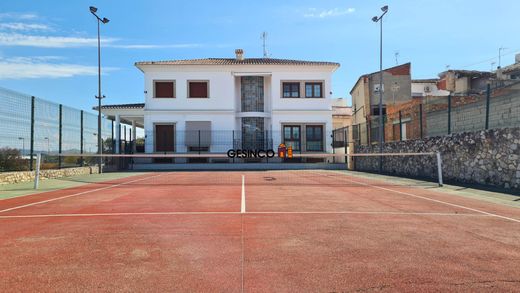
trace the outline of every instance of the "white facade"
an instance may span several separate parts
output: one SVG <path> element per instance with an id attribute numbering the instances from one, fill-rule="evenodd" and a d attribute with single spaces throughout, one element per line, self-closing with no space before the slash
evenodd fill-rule
<path id="1" fill-rule="evenodd" d="M 450 92 L 446 90 L 438 89 L 436 80 L 412 80 L 411 87 L 412 93 L 412 97 L 435 96 L 447 96 L 451 93 Z"/>
<path id="2" fill-rule="evenodd" d="M 326 134 L 332 132 L 331 97 L 331 75 L 338 66 L 295 65 L 147 65 L 137 64 L 144 74 L 145 103 L 144 112 L 144 127 L 146 135 L 145 152 L 150 153 L 157 152 L 154 127 L 158 124 L 173 124 L 175 130 L 176 152 L 186 152 L 190 150 L 181 142 L 184 138 L 182 134 L 186 129 L 187 122 L 210 121 L 212 136 L 222 135 L 229 136 L 234 131 L 237 136 L 242 132 L 242 117 L 258 117 L 264 119 L 264 131 L 272 134 L 272 143 L 275 147 L 285 139 L 282 137 L 283 125 L 302 125 L 301 132 L 306 125 L 323 125 L 324 152 L 331 152 L 331 137 Z M 241 110 L 241 80 L 242 76 L 263 76 L 263 82 L 264 102 L 263 111 L 253 112 L 246 112 Z M 322 83 L 322 98 L 289 98 L 282 98 L 282 85 L 284 81 L 297 82 L 304 84 L 309 81 Z M 154 83 L 158 81 L 173 81 L 175 85 L 175 98 L 155 98 L 154 93 Z M 188 98 L 188 81 L 208 81 L 208 98 Z M 219 149 L 232 148 L 232 139 L 214 137 L 209 152 L 217 151 L 213 145 L 215 140 L 229 141 L 229 147 L 219 145 Z"/>

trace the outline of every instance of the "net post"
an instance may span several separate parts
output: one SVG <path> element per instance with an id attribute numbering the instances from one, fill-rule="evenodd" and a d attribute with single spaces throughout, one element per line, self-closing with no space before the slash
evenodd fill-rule
<path id="1" fill-rule="evenodd" d="M 36 166 L 35 171 L 34 188 L 35 190 L 38 189 L 39 183 L 39 177 L 41 162 L 41 153 L 37 153 L 36 156 Z"/>
<path id="2" fill-rule="evenodd" d="M 440 152 L 437 152 L 436 155 L 437 161 L 438 177 L 438 181 L 439 187 L 441 187 L 443 186 L 442 169 L 442 161 Z"/>
<path id="3" fill-rule="evenodd" d="M 80 154 L 83 154 L 84 150 L 84 113 L 82 109 L 80 112 Z M 80 157 L 80 166 L 82 167 L 84 166 L 84 162 L 83 157 Z"/>

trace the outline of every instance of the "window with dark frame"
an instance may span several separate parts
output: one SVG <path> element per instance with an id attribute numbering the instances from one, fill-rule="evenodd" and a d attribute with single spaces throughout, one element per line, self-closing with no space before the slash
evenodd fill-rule
<path id="1" fill-rule="evenodd" d="M 282 83 L 283 93 L 283 98 L 299 98 L 300 96 L 300 83 L 298 82 L 284 82 Z"/>
<path id="2" fill-rule="evenodd" d="M 173 81 L 154 81 L 154 97 L 157 98 L 175 98 L 175 82 Z"/>
<path id="3" fill-rule="evenodd" d="M 379 106 L 372 106 L 372 116 L 379 116 Z M 385 115 L 386 115 L 386 105 L 382 105 L 382 114 Z"/>
<path id="4" fill-rule="evenodd" d="M 323 97 L 322 92 L 322 83 L 320 82 L 308 82 L 306 83 L 305 84 L 305 97 L 308 98 L 321 98 Z"/>
<path id="5" fill-rule="evenodd" d="M 293 149 L 293 151 L 300 151 L 301 147 L 301 128 L 300 126 L 290 125 L 286 125 L 283 127 L 284 139 L 284 143 L 287 147 L 291 146 Z"/>
<path id="6" fill-rule="evenodd" d="M 306 151 L 323 151 L 323 126 L 321 125 L 307 125 L 306 128 Z"/>
<path id="7" fill-rule="evenodd" d="M 188 84 L 188 97 L 191 98 L 208 98 L 208 82 L 206 81 L 190 81 Z"/>

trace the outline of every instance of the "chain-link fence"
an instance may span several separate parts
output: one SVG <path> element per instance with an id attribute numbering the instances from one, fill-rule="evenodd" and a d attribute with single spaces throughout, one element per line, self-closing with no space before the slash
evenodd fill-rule
<path id="1" fill-rule="evenodd" d="M 0 88 L 0 137 L 0 171 L 14 171 L 33 170 L 36 153 L 97 153 L 97 115 L 86 112 L 6 89 Z M 102 133 L 104 153 L 112 153 L 112 142 L 113 133 L 112 126 L 112 121 L 102 118 Z M 58 162 L 48 162 L 48 166 L 42 166 L 49 168 L 66 166 L 66 162 L 56 161 Z"/>
<path id="2" fill-rule="evenodd" d="M 447 135 L 453 133 L 469 132 L 497 128 L 520 127 L 520 84 L 517 83 L 506 87 L 497 87 L 478 94 L 454 94 L 447 96 L 427 96 L 420 98 L 414 98 L 410 101 L 402 104 L 386 105 L 386 113 L 383 117 L 383 138 L 385 142 L 397 141 Z M 356 124 L 352 126 L 353 141 L 359 145 L 367 145 L 379 142 L 380 119 L 376 117 L 368 117 L 366 122 Z"/>

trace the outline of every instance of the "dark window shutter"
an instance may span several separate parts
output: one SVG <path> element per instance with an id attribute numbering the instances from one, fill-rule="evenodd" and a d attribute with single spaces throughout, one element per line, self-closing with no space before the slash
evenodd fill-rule
<path id="1" fill-rule="evenodd" d="M 158 98 L 174 98 L 174 83 L 172 82 L 155 82 L 155 97 Z"/>
<path id="2" fill-rule="evenodd" d="M 189 97 L 192 98 L 207 98 L 208 96 L 208 83 L 206 82 L 190 82 L 189 85 Z"/>

